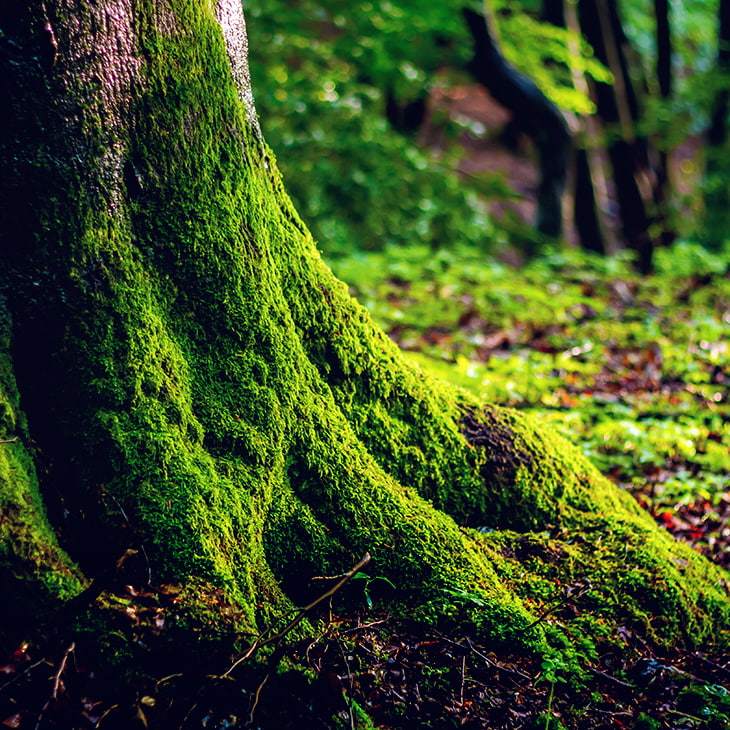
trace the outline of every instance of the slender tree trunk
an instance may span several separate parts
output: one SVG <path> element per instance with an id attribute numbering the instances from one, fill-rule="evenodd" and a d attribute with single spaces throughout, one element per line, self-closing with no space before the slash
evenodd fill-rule
<path id="1" fill-rule="evenodd" d="M 575 158 L 575 189 L 573 217 L 582 247 L 600 253 L 612 253 L 618 249 L 616 234 L 609 213 L 610 204 L 607 183 L 606 163 L 601 153 L 601 136 L 598 120 L 591 115 L 578 119 L 582 130 L 582 145 L 577 148 Z M 580 27 L 575 5 L 562 0 L 561 5 L 564 26 L 573 31 L 576 37 L 580 37 Z M 582 70 L 571 68 L 571 74 L 575 88 L 586 96 L 590 96 L 590 87 Z M 570 49 L 571 55 L 578 56 L 578 50 L 573 40 L 573 45 Z"/>
<path id="2" fill-rule="evenodd" d="M 730 168 L 730 151 L 728 147 L 728 135 L 727 120 L 730 95 L 730 31 L 730 0 L 720 0 L 718 17 L 718 45 L 717 68 L 721 76 L 720 85 L 714 97 L 710 124 L 706 137 L 705 202 L 706 214 L 704 228 L 704 241 L 711 250 L 719 250 L 730 237 L 730 192 L 728 188 L 728 172 Z"/>
<path id="3" fill-rule="evenodd" d="M 656 69 L 661 102 L 665 105 L 669 105 L 672 95 L 673 82 L 672 59 L 672 45 L 669 0 L 655 0 L 657 58 Z M 661 228 L 661 235 L 660 240 L 662 245 L 670 245 L 674 239 L 674 234 L 667 219 L 666 204 L 671 194 L 671 184 L 669 166 L 669 151 L 666 140 L 661 139 L 658 154 L 656 172 L 657 181 L 656 186 L 655 201 L 658 211 Z"/>
<path id="4" fill-rule="evenodd" d="M 655 170 L 649 159 L 654 154 L 646 139 L 636 133 L 636 123 L 640 118 L 640 98 L 630 75 L 628 60 L 623 48 L 628 44 L 622 28 L 618 5 L 604 0 L 582 0 L 579 4 L 581 27 L 586 38 L 593 47 L 597 57 L 613 72 L 614 85 L 595 84 L 598 113 L 604 124 L 608 150 L 624 236 L 629 247 L 637 252 L 639 269 L 646 273 L 650 271 L 655 242 L 650 229 L 656 211 L 658 196 Z"/>
<path id="5" fill-rule="evenodd" d="M 661 99 L 667 99 L 671 97 L 673 76 L 672 69 L 672 49 L 669 0 L 654 0 L 656 23 L 657 55 L 656 67 Z"/>
<path id="6" fill-rule="evenodd" d="M 551 237 L 558 237 L 562 231 L 562 197 L 565 187 L 571 143 L 569 128 L 559 109 L 538 89 L 532 81 L 509 65 L 502 55 L 484 16 L 465 8 L 463 12 L 474 42 L 475 55 L 469 67 L 476 80 L 485 87 L 496 100 L 515 115 L 515 120 L 533 140 L 537 149 L 540 169 L 540 179 L 537 195 L 537 212 L 536 227 L 539 232 Z"/>
<path id="7" fill-rule="evenodd" d="M 30 0 L 0 7 L 0 159 L 4 173 L 0 179 L 0 591 L 15 600 L 0 602 L 0 638 L 27 633 L 42 618 L 90 637 L 102 648 L 121 634 L 124 657 L 149 656 L 130 623 L 103 628 L 119 604 L 127 617 L 145 613 L 145 586 L 165 584 L 179 596 L 167 619 L 184 636 L 186 615 L 212 629 L 227 620 L 238 630 L 257 631 L 306 598 L 307 577 L 337 574 L 369 552 L 372 571 L 396 585 L 397 612 L 425 621 L 469 623 L 496 647 L 541 652 L 576 645 L 589 657 L 610 626 L 630 627 L 658 644 L 722 645 L 730 617 L 723 572 L 664 532 L 630 498 L 606 481 L 575 449 L 525 416 L 482 403 L 416 372 L 328 270 L 290 203 L 259 133 L 248 80 L 245 27 L 238 0 L 96 0 Z M 593 586 L 579 628 L 568 627 L 546 610 L 558 585 L 579 580 Z"/>

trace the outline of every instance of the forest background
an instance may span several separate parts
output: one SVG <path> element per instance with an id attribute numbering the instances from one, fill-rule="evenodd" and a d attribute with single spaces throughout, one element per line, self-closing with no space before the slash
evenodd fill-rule
<path id="1" fill-rule="evenodd" d="M 498 105 L 467 71 L 475 50 L 459 3 L 366 2 L 349 4 L 323 1 L 247 3 L 254 90 L 266 137 L 278 156 L 289 191 L 333 269 L 390 334 L 422 367 L 498 403 L 535 412 L 577 445 L 672 532 L 728 567 L 730 532 L 730 406 L 728 402 L 730 307 L 727 185 L 727 61 L 728 3 L 683 0 L 674 2 L 494 2 L 484 6 L 507 61 L 534 82 L 568 119 L 575 148 L 564 205 L 564 236 L 560 240 L 542 236 L 532 227 L 539 162 L 517 114 Z M 641 275 L 630 224 L 622 219 L 620 184 L 642 187 L 643 223 L 653 251 L 650 275 Z M 577 187 L 577 156 L 588 157 L 593 201 L 601 220 L 582 232 L 573 211 L 589 199 Z M 579 10 L 585 17 L 602 5 L 613 37 L 597 53 L 580 33 Z M 612 167 L 610 146 L 630 142 L 631 182 Z M 607 87 L 613 97 L 615 117 L 599 108 Z"/>

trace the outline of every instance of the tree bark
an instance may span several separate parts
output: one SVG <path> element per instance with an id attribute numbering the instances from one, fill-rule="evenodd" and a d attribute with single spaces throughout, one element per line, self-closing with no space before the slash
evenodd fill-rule
<path id="1" fill-rule="evenodd" d="M 656 68 L 660 97 L 663 104 L 670 104 L 673 88 L 672 51 L 673 46 L 672 41 L 669 0 L 655 0 L 657 57 Z M 666 140 L 661 140 L 657 156 L 656 174 L 657 178 L 655 200 L 659 214 L 659 222 L 661 226 L 661 245 L 666 246 L 671 245 L 675 237 L 674 232 L 668 224 L 666 206 L 671 194 L 671 186 L 668 144 Z"/>
<path id="2" fill-rule="evenodd" d="M 609 196 L 607 184 L 606 165 L 601 152 L 602 145 L 598 119 L 593 115 L 586 115 L 577 119 L 581 132 L 574 156 L 574 195 L 573 218 L 581 247 L 602 254 L 610 254 L 618 249 L 616 234 L 609 213 Z M 581 33 L 576 6 L 566 0 L 560 0 L 560 12 L 558 16 L 554 7 L 549 14 L 574 33 L 573 39 L 569 42 L 571 55 L 578 57 L 578 43 Z M 571 74 L 575 88 L 587 97 L 591 97 L 589 83 L 582 69 L 571 68 Z M 548 3 L 543 6 L 546 12 L 550 6 L 559 3 Z"/>
<path id="3" fill-rule="evenodd" d="M 569 128 L 561 112 L 537 87 L 531 80 L 511 67 L 503 57 L 483 15 L 464 7 L 463 13 L 474 42 L 474 57 L 468 67 L 477 81 L 485 87 L 496 100 L 515 115 L 515 120 L 533 140 L 538 153 L 540 172 L 540 180 L 537 193 L 537 215 L 535 225 L 538 231 L 546 236 L 557 237 L 562 233 L 562 196 L 565 189 L 571 142 Z"/>
<path id="4" fill-rule="evenodd" d="M 728 232 L 730 225 L 730 194 L 728 190 L 727 175 L 730 168 L 730 150 L 728 146 L 727 118 L 730 95 L 730 85 L 726 76 L 730 71 L 730 0 L 721 0 L 718 11 L 718 41 L 717 70 L 721 74 L 720 83 L 713 100 L 710 123 L 706 136 L 705 191 L 705 204 L 706 212 L 703 238 L 706 246 L 712 250 L 721 250 L 729 237 Z"/>
<path id="5" fill-rule="evenodd" d="M 618 4 L 599 0 L 581 0 L 579 4 L 581 30 L 596 53 L 596 57 L 610 69 L 614 76 L 614 85 L 596 83 L 595 88 L 598 114 L 604 124 L 608 150 L 624 236 L 629 247 L 637 253 L 638 269 L 644 273 L 650 272 L 655 243 L 650 228 L 664 202 L 657 187 L 657 176 L 650 157 L 654 154 L 647 139 L 636 133 L 636 123 L 641 117 L 639 94 L 629 72 L 629 60 L 624 50 L 627 43 L 622 27 Z"/>
<path id="6" fill-rule="evenodd" d="M 336 574 L 369 551 L 375 574 L 390 578 L 410 616 L 434 622 L 446 615 L 471 624 L 495 645 L 539 651 L 568 645 L 595 646 L 607 625 L 629 625 L 657 644 L 721 645 L 730 620 L 725 573 L 657 528 L 649 516 L 597 473 L 578 451 L 525 416 L 479 402 L 414 370 L 326 267 L 287 197 L 257 127 L 246 67 L 245 22 L 235 0 L 46 0 L 0 8 L 0 157 L 3 173 L 0 183 L 0 442 L 0 530 L 0 590 L 18 600 L 0 602 L 2 638 L 62 614 L 79 632 L 100 632 L 98 622 L 70 622 L 69 610 L 100 617 L 118 585 L 177 584 L 181 605 L 203 602 L 212 589 L 225 593 L 236 626 L 255 632 L 305 597 L 307 576 Z M 579 626 L 542 615 L 549 586 L 586 579 L 594 586 Z M 476 605 L 453 602 L 454 594 L 476 597 Z"/>
<path id="7" fill-rule="evenodd" d="M 673 84 L 672 61 L 672 48 L 669 0 L 654 0 L 656 23 L 657 58 L 656 66 L 661 99 L 667 99 L 671 97 Z"/>

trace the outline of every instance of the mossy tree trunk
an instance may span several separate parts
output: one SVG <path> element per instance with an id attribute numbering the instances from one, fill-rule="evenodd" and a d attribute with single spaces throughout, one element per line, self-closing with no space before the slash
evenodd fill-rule
<path id="1" fill-rule="evenodd" d="M 253 630 L 303 598 L 303 577 L 338 573 L 369 551 L 372 573 L 390 578 L 399 600 L 424 620 L 470 621 L 486 638 L 543 652 L 550 645 L 580 647 L 586 657 L 622 623 L 659 643 L 721 645 L 729 617 L 726 574 L 660 530 L 630 499 L 603 479 L 573 447 L 518 413 L 484 405 L 415 371 L 321 261 L 314 243 L 288 200 L 255 119 L 248 81 L 244 24 L 238 0 L 26 0 L 0 8 L 0 153 L 3 173 L 0 185 L 0 442 L 0 591 L 17 599 L 2 604 L 5 631 L 51 616 L 93 582 L 100 587 L 118 569 L 128 581 L 218 587 L 240 610 L 239 621 Z M 535 619 L 567 584 L 583 586 L 574 617 Z"/>

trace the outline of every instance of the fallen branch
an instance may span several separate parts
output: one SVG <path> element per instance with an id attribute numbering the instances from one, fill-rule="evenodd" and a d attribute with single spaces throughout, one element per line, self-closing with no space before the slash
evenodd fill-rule
<path id="1" fill-rule="evenodd" d="M 254 715 L 260 699 L 260 696 L 264 686 L 268 680 L 270 675 L 267 673 L 262 681 L 258 686 L 254 694 L 252 705 L 250 710 L 249 717 L 248 726 L 252 727 L 254 722 Z"/>

